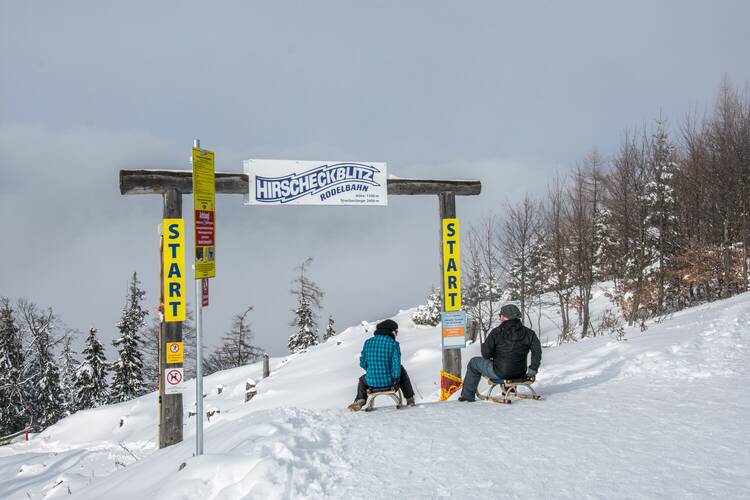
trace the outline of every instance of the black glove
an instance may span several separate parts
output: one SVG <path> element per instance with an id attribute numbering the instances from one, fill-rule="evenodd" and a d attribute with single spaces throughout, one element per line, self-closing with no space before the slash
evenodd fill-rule
<path id="1" fill-rule="evenodd" d="M 537 372 L 538 371 L 531 368 L 530 367 L 527 371 L 526 375 L 528 379 L 535 379 Z"/>

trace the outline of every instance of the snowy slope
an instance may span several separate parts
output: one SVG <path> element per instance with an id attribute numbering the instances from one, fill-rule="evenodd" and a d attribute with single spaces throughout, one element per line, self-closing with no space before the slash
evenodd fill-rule
<path id="1" fill-rule="evenodd" d="M 147 395 L 137 400 L 72 415 L 27 443 L 0 448 L 0 498 L 51 498 L 59 496 L 96 499 L 161 498 L 459 498 L 750 498 L 750 392 L 746 384 L 750 361 L 750 293 L 735 298 L 683 311 L 642 333 L 631 328 L 624 343 L 604 337 L 546 349 L 536 387 L 545 401 L 521 401 L 508 406 L 485 403 L 437 402 L 441 353 L 438 329 L 413 326 L 406 311 L 396 316 L 404 363 L 414 382 L 420 407 L 352 414 L 343 409 L 354 397 L 361 344 L 368 335 L 361 326 L 348 329 L 330 341 L 303 354 L 272 360 L 272 376 L 261 381 L 258 364 L 219 373 L 205 379 L 205 407 L 222 411 L 206 424 L 205 457 L 193 458 L 194 417 L 186 421 L 185 443 L 155 451 L 155 395 Z M 249 403 L 242 402 L 246 378 L 258 380 L 258 395 Z M 479 351 L 477 345 L 464 349 L 464 363 Z M 185 396 L 186 409 L 194 403 L 194 391 Z M 220 396 L 214 388 L 221 383 L 224 389 Z"/>

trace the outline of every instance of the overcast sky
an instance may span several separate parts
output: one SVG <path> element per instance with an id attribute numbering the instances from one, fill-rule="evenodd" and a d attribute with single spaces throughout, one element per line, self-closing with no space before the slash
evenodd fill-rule
<path id="1" fill-rule="evenodd" d="M 4 256 L 0 261 L 0 295 L 28 298 L 56 310 L 68 325 L 85 331 L 94 324 L 106 340 L 114 338 L 130 272 L 140 273 L 153 316 L 158 295 L 158 235 L 162 200 L 157 196 L 120 196 L 117 173 L 124 168 L 186 169 L 194 136 L 216 153 L 217 170 L 241 172 L 243 158 L 386 161 L 390 173 L 403 177 L 470 178 L 483 181 L 482 196 L 457 198 L 457 212 L 464 228 L 483 214 L 528 193 L 541 194 L 554 170 L 566 171 L 595 146 L 606 156 L 615 150 L 624 130 L 652 123 L 661 113 L 676 132 L 687 111 L 710 109 L 724 74 L 741 87 L 750 80 L 750 2 L 597 2 L 353 2 L 133 2 L 0 2 L 0 205 Z M 310 276 L 325 290 L 323 320 L 332 313 L 340 328 L 389 316 L 419 303 L 439 278 L 437 197 L 390 197 L 388 207 L 245 207 L 240 196 L 222 195 L 217 206 L 217 278 L 211 281 L 211 305 L 205 312 L 206 337 L 212 345 L 229 329 L 231 316 L 251 304 L 256 343 L 276 355 L 285 353 L 293 302 L 288 292 L 294 269 L 307 255 L 314 258 Z M 192 196 L 185 196 L 184 214 L 191 227 Z"/>

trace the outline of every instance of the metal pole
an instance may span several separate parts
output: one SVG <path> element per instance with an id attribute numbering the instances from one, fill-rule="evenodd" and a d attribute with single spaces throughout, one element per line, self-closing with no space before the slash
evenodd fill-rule
<path id="1" fill-rule="evenodd" d="M 203 450 L 203 384 L 202 361 L 202 282 L 195 276 L 195 283 L 196 334 L 196 359 L 196 441 L 196 455 L 203 455 Z M 194 147 L 200 148 L 200 139 L 194 139 Z"/>

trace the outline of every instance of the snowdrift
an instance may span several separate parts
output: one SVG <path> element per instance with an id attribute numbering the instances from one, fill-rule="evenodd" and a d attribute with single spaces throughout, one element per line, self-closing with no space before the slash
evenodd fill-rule
<path id="1" fill-rule="evenodd" d="M 522 401 L 512 404 L 438 402 L 441 355 L 438 329 L 412 325 L 409 310 L 396 315 L 404 363 L 414 383 L 419 406 L 407 409 L 383 408 L 371 413 L 349 413 L 344 409 L 354 398 L 360 347 L 375 325 L 353 327 L 305 353 L 271 360 L 271 377 L 261 380 L 259 363 L 206 377 L 204 407 L 218 411 L 205 426 L 205 456 L 193 458 L 195 418 L 185 418 L 185 442 L 163 450 L 155 450 L 156 395 L 75 414 L 27 442 L 0 448 L 0 498 L 48 498 L 65 497 L 98 499 L 369 498 L 748 498 L 750 491 L 750 391 L 745 383 L 749 368 L 750 293 L 738 297 L 682 311 L 642 332 L 629 328 L 625 342 L 602 337 L 546 349 L 536 387 L 545 401 Z M 258 382 L 256 398 L 244 404 L 244 384 L 249 377 Z M 541 337 L 555 338 L 554 314 L 548 310 Z M 184 399 L 186 416 L 194 404 L 194 388 L 189 383 Z M 478 344 L 463 350 L 463 363 L 479 352 Z M 602 311 L 608 304 L 600 290 L 594 309 Z"/>

